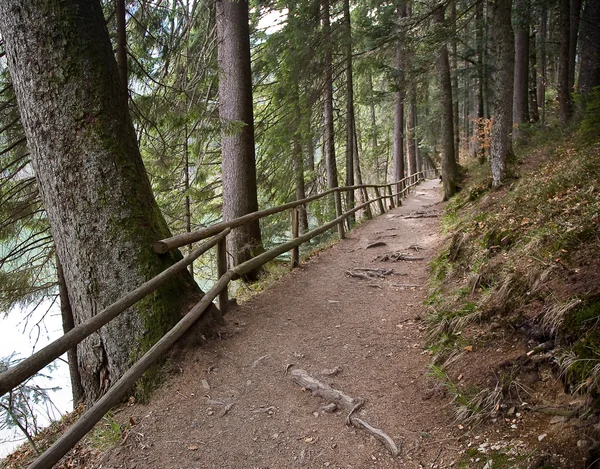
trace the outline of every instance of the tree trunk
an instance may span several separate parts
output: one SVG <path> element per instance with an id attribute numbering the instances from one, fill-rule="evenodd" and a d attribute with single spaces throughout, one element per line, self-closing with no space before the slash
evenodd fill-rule
<path id="1" fill-rule="evenodd" d="M 494 0 L 492 7 L 492 28 L 494 52 L 496 63 L 494 75 L 494 113 L 491 134 L 491 149 L 490 160 L 494 187 L 499 187 L 505 179 L 507 159 L 512 150 L 511 139 L 513 91 L 514 76 L 514 40 L 511 22 L 511 8 L 512 0 Z"/>
<path id="2" fill-rule="evenodd" d="M 414 80 L 408 88 L 408 102 L 409 100 L 408 109 L 407 135 L 408 143 L 408 158 L 409 174 L 412 175 L 418 173 L 417 156 L 417 147 L 415 131 L 416 127 L 416 84 Z"/>
<path id="3" fill-rule="evenodd" d="M 375 99 L 373 87 L 373 83 L 371 70 L 369 69 L 367 72 L 367 81 L 369 89 L 369 105 L 371 125 L 371 147 L 373 156 L 377 151 L 378 147 L 378 143 L 377 132 L 378 134 L 375 107 Z"/>
<path id="4" fill-rule="evenodd" d="M 56 264 L 62 322 L 63 328 L 63 333 L 67 333 L 75 327 L 73 312 L 70 303 L 64 273 L 58 256 L 56 256 Z M 73 403 L 73 408 L 76 408 L 84 399 L 84 392 L 81 381 L 81 377 L 78 366 L 77 351 L 77 345 L 67 352 L 67 358 L 69 370 Z"/>
<path id="5" fill-rule="evenodd" d="M 474 142 L 475 154 L 480 164 L 484 164 L 486 152 L 482 140 L 485 127 L 484 120 L 485 116 L 484 111 L 484 95 L 486 83 L 486 71 L 484 67 L 486 47 L 483 40 L 484 25 L 483 12 L 483 2 L 476 3 L 476 39 L 477 61 L 477 121 L 473 131 L 475 137 Z"/>
<path id="6" fill-rule="evenodd" d="M 116 11 L 115 11 L 117 27 L 117 46 L 116 53 L 117 63 L 121 85 L 121 89 L 125 96 L 128 96 L 128 78 L 127 55 L 126 19 L 126 15 L 125 0 L 116 0 Z"/>
<path id="7" fill-rule="evenodd" d="M 581 7 L 581 0 L 570 0 L 570 22 L 569 45 L 569 91 L 570 93 L 574 91 L 576 65 L 577 47 Z"/>
<path id="8" fill-rule="evenodd" d="M 216 15 L 218 46 L 219 86 L 219 114 L 222 126 L 221 137 L 223 199 L 223 220 L 228 221 L 258 210 L 255 159 L 253 110 L 248 13 L 248 1 L 216 0 Z M 231 265 L 239 265 L 263 250 L 259 221 L 255 220 L 233 230 L 227 238 L 227 247 Z M 258 277 L 259 270 L 246 275 L 244 280 L 253 281 Z"/>
<path id="9" fill-rule="evenodd" d="M 399 181 L 405 177 L 404 146 L 404 128 L 405 124 L 404 119 L 405 81 L 404 78 L 405 71 L 404 54 L 404 46 L 403 41 L 401 38 L 396 45 L 397 86 L 394 115 L 394 138 L 393 153 L 394 181 Z M 406 7 L 403 2 L 399 2 L 397 9 L 399 19 L 402 20 L 406 15 Z M 400 184 L 397 188 L 398 192 L 403 189 L 404 184 Z"/>
<path id="10" fill-rule="evenodd" d="M 180 258 L 179 252 L 157 256 L 150 247 L 156 241 L 171 235 L 154 199 L 139 151 L 100 4 L 98 0 L 44 1 L 5 0 L 0 3 L 0 31 L 3 37 L 9 67 L 41 195 L 50 223 L 58 255 L 62 263 L 75 323 L 80 324 L 105 307 L 171 265 Z M 186 270 L 150 298 L 141 301 L 78 346 L 78 363 L 86 402 L 91 403 L 124 373 L 128 366 L 160 338 L 180 317 L 183 307 L 197 296 L 199 290 Z M 138 391 L 143 393 L 151 375 L 138 384 Z"/>
<path id="11" fill-rule="evenodd" d="M 515 29 L 515 56 L 514 79 L 513 112 L 513 124 L 518 125 L 514 130 L 513 137 L 516 142 L 519 138 L 519 124 L 527 123 L 529 119 L 528 99 L 529 61 L 529 7 L 528 0 L 517 0 L 515 7 L 516 14 Z"/>
<path id="12" fill-rule="evenodd" d="M 578 91 L 582 94 L 587 94 L 591 92 L 594 87 L 600 86 L 600 1 L 587 0 L 584 9 L 581 34 L 580 47 L 580 61 L 581 65 L 578 83 Z"/>
<path id="13" fill-rule="evenodd" d="M 558 81 L 557 85 L 559 109 L 559 117 L 562 125 L 567 125 L 571 119 L 572 113 L 571 88 L 569 86 L 569 64 L 570 42 L 570 4 L 569 0 L 559 0 L 558 5 L 558 30 L 560 44 L 559 53 L 558 76 Z"/>
<path id="14" fill-rule="evenodd" d="M 457 19 L 456 5 L 457 1 L 452 1 L 450 4 L 450 19 L 452 30 L 451 40 L 452 56 L 451 70 L 453 102 L 453 119 L 454 141 L 454 148 L 455 160 L 458 161 L 460 153 L 460 142 L 459 101 L 458 92 L 459 88 L 458 79 L 458 58 L 457 47 L 458 43 L 457 36 L 457 27 L 456 23 Z"/>
<path id="15" fill-rule="evenodd" d="M 539 114 L 539 108 L 537 98 L 538 94 L 537 89 L 537 78 L 538 74 L 537 69 L 537 51 L 535 45 L 537 31 L 533 36 L 533 42 L 529 48 L 530 53 L 529 60 L 529 120 L 532 122 L 539 122 L 540 117 Z"/>
<path id="16" fill-rule="evenodd" d="M 537 57 L 538 62 L 537 87 L 537 101 L 540 108 L 540 119 L 542 126 L 545 125 L 545 96 L 547 80 L 546 48 L 547 32 L 547 9 L 544 3 L 541 8 L 539 28 L 539 33 L 536 37 Z"/>
<path id="17" fill-rule="evenodd" d="M 354 124 L 355 115 L 354 108 L 354 94 L 352 68 L 352 45 L 351 24 L 349 0 L 343 0 L 344 21 L 346 30 L 346 82 L 347 92 L 346 109 L 347 113 L 346 146 L 346 186 L 354 186 Z M 354 191 L 346 191 L 346 210 L 354 208 L 355 202 Z M 348 229 L 351 229 L 356 220 L 353 214 L 347 218 Z"/>
<path id="18" fill-rule="evenodd" d="M 304 158 L 301 141 L 302 137 L 302 129 L 300 123 L 303 117 L 300 107 L 298 84 L 294 85 L 294 109 L 297 119 L 292 126 L 292 164 L 294 173 L 296 200 L 301 200 L 306 198 L 305 182 L 304 177 Z M 306 205 L 298 206 L 299 226 L 299 234 L 305 234 L 308 230 L 308 219 Z"/>
<path id="19" fill-rule="evenodd" d="M 449 59 L 447 46 L 444 42 L 438 51 L 437 68 L 440 84 L 440 115 L 441 119 L 440 126 L 441 160 L 441 164 L 444 193 L 444 199 L 446 200 L 456 193 L 457 187 L 457 168 L 454 150 L 453 106 Z M 445 24 L 444 15 L 444 7 L 438 7 L 434 14 L 436 22 L 441 26 Z"/>
<path id="20" fill-rule="evenodd" d="M 325 40 L 324 49 L 324 149 L 328 189 L 338 188 L 338 179 L 335 153 L 334 132 L 333 99 L 333 71 L 331 41 L 331 32 L 329 6 L 329 0 L 322 0 L 322 9 L 323 33 Z M 336 216 L 340 216 L 342 212 L 340 192 L 336 192 L 334 196 L 335 210 Z M 343 229 L 342 225 L 338 225 L 338 233 L 341 239 L 344 237 Z"/>

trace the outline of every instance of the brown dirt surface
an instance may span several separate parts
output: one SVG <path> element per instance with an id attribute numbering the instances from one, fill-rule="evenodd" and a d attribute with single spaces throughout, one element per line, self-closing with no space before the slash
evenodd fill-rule
<path id="1" fill-rule="evenodd" d="M 442 208 L 438 181 L 429 181 L 416 188 L 402 206 L 357 227 L 343 241 L 314 257 L 227 315 L 227 326 L 221 330 L 220 336 L 176 359 L 175 367 L 182 370 L 157 391 L 149 404 L 124 407 L 116 417 L 134 423 L 124 443 L 102 457 L 101 468 L 266 468 L 307 467 L 384 468 L 393 467 L 416 468 L 447 463 L 456 456 L 456 440 L 448 429 L 454 417 L 448 398 L 428 392 L 432 384 L 425 374 L 429 358 L 424 352 L 424 324 L 419 320 L 427 291 L 428 265 L 440 241 L 438 217 L 403 218 L 410 215 L 438 215 Z M 346 414 L 340 411 L 330 414 L 320 409 L 326 403 L 292 382 L 289 371 L 295 368 L 304 369 L 324 383 L 366 402 L 356 415 L 388 434 L 401 448 L 401 455 L 394 459 L 378 441 L 364 431 L 346 425 Z M 346 272 L 356 268 L 393 269 L 393 274 L 371 280 L 352 277 Z M 378 256 L 399 251 L 423 260 L 377 261 Z M 336 376 L 322 376 L 321 371 L 341 367 Z M 366 247 L 379 240 L 386 245 Z"/>

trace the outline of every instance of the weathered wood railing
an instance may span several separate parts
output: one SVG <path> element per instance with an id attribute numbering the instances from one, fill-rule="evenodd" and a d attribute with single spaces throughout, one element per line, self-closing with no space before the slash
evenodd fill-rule
<path id="1" fill-rule="evenodd" d="M 228 283 L 256 269 L 286 252 L 291 251 L 291 266 L 296 267 L 299 262 L 299 246 L 319 235 L 337 226 L 340 237 L 344 238 L 344 222 L 351 215 L 377 202 L 380 213 L 385 213 L 385 200 L 392 209 L 409 190 L 421 181 L 425 173 L 420 172 L 393 183 L 378 185 L 364 185 L 335 188 L 307 198 L 249 214 L 231 221 L 223 222 L 189 233 L 158 241 L 154 246 L 155 252 L 162 253 L 212 237 L 212 239 L 202 244 L 183 259 L 112 304 L 84 323 L 79 325 L 50 344 L 0 375 L 0 395 L 5 394 L 36 373 L 140 300 L 157 289 L 173 276 L 183 270 L 211 248 L 217 245 L 217 282 L 190 311 L 118 380 L 102 397 L 47 450 L 32 463 L 31 469 L 45 469 L 53 466 L 115 405 L 119 402 L 146 370 L 168 351 L 173 344 L 200 318 L 217 296 L 220 310 L 215 319 L 222 322 L 222 315 L 226 313 L 228 302 Z M 248 222 L 281 212 L 291 209 L 292 229 L 292 239 L 269 250 L 227 271 L 226 237 L 232 229 Z M 375 197 L 342 213 L 341 208 L 336 204 L 336 218 L 321 226 L 301 235 L 298 231 L 298 207 L 331 194 L 352 190 L 362 190 L 364 198 L 368 198 L 368 188 L 374 189 Z M 381 196 L 380 187 L 385 191 Z"/>

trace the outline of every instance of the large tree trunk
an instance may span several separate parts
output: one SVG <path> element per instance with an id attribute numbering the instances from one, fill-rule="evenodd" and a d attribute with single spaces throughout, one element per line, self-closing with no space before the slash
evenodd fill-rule
<path id="1" fill-rule="evenodd" d="M 322 0 L 322 9 L 323 33 L 325 38 L 324 63 L 324 147 L 328 189 L 338 188 L 338 182 L 337 167 L 335 153 L 334 130 L 333 101 L 333 71 L 331 41 L 331 28 L 330 23 L 329 0 Z M 342 212 L 341 197 L 339 192 L 335 192 L 334 196 L 335 210 L 336 216 L 340 216 Z M 344 237 L 343 225 L 338 225 L 338 233 L 341 239 Z"/>
<path id="2" fill-rule="evenodd" d="M 459 88 L 458 77 L 458 55 L 457 20 L 456 1 L 452 1 L 450 4 L 450 19 L 452 31 L 451 38 L 452 59 L 451 64 L 452 89 L 453 97 L 453 118 L 454 142 L 454 148 L 455 160 L 458 161 L 460 156 L 460 140 L 459 101 L 458 92 Z"/>
<path id="3" fill-rule="evenodd" d="M 346 144 L 346 186 L 354 186 L 354 121 L 355 117 L 354 106 L 354 95 L 352 65 L 352 46 L 351 23 L 349 0 L 343 0 L 344 21 L 346 30 L 346 82 L 347 90 L 346 109 L 347 113 Z M 347 210 L 354 208 L 355 204 L 355 200 L 354 191 L 348 191 L 346 194 L 346 204 Z M 355 217 L 353 213 L 347 220 L 349 230 L 355 222 Z"/>
<path id="4" fill-rule="evenodd" d="M 595 86 L 600 86 L 600 1 L 587 0 L 584 8 L 580 44 L 580 60 L 581 64 L 578 85 L 578 89 L 579 93 L 584 94 L 590 93 Z"/>
<path id="5" fill-rule="evenodd" d="M 150 248 L 155 241 L 171 235 L 154 199 L 136 142 L 136 138 L 99 1 L 86 0 L 56 1 L 3 0 L 0 4 L 0 29 L 37 180 L 63 270 L 75 324 L 82 323 L 114 301 L 171 265 L 181 256 L 178 252 L 159 256 Z M 141 301 L 80 344 L 78 348 L 78 363 L 86 402 L 91 403 L 124 373 L 128 366 L 164 334 L 180 317 L 183 307 L 200 292 L 186 270 L 151 297 Z M 138 389 L 144 392 L 143 381 Z"/>
<path id="6" fill-rule="evenodd" d="M 251 67 L 247 0 L 216 0 L 216 14 L 218 49 L 219 83 L 219 114 L 222 126 L 221 139 L 223 197 L 223 220 L 228 221 L 258 210 L 255 157 Z M 256 220 L 233 230 L 227 239 L 228 254 L 232 265 L 238 265 L 263 250 L 259 221 Z M 246 275 L 246 280 L 255 280 L 259 272 L 253 272 Z"/>
<path id="7" fill-rule="evenodd" d="M 444 199 L 446 200 L 456 193 L 457 187 L 457 167 L 454 150 L 453 105 L 449 58 L 447 46 L 444 42 L 438 51 L 437 68 L 440 84 L 440 116 L 441 120 L 440 127 L 441 159 L 441 164 L 444 192 Z M 444 17 L 444 7 L 438 7 L 434 14 L 436 22 L 443 27 L 445 22 Z"/>
<path id="8" fill-rule="evenodd" d="M 558 30 L 560 45 L 559 51 L 558 80 L 557 85 L 559 109 L 559 117 L 562 124 L 565 125 L 570 121 L 572 114 L 571 89 L 569 86 L 569 64 L 570 42 L 570 4 L 569 0 L 559 0 L 558 5 Z"/>
<path id="9" fill-rule="evenodd" d="M 486 50 L 486 46 L 483 40 L 484 21 L 483 16 L 483 1 L 476 4 L 476 39 L 477 61 L 477 110 L 476 115 L 477 119 L 476 123 L 473 127 L 474 137 L 474 152 L 480 164 L 484 164 L 485 160 L 486 150 L 483 144 L 483 139 L 485 126 L 484 121 L 484 94 L 486 81 L 485 77 L 486 71 L 484 67 L 485 62 L 484 58 Z"/>
<path id="10" fill-rule="evenodd" d="M 405 128 L 404 115 L 405 85 L 404 74 L 405 76 L 404 44 L 401 38 L 396 45 L 397 88 L 395 101 L 394 120 L 394 134 L 393 155 L 394 181 L 399 181 L 405 177 L 404 144 L 404 126 Z M 400 1 L 397 8 L 399 20 L 402 20 L 407 15 L 405 3 Z M 403 188 L 404 184 L 400 184 L 397 189 L 398 192 Z M 396 202 L 401 200 L 399 195 Z"/>
<path id="11" fill-rule="evenodd" d="M 515 8 L 516 12 L 515 33 L 515 56 L 514 79 L 513 112 L 513 124 L 517 125 L 513 135 L 514 140 L 518 141 L 520 132 L 518 125 L 529 122 L 528 95 L 529 89 L 528 85 L 529 75 L 529 7 L 528 0 L 517 0 Z"/>
<path id="12" fill-rule="evenodd" d="M 511 137 L 514 69 L 514 40 L 511 22 L 511 0 L 494 0 L 492 6 L 492 28 L 494 53 L 496 61 L 494 75 L 494 113 L 491 134 L 491 151 L 490 158 L 494 188 L 500 186 L 503 182 L 506 175 L 506 166 L 508 157 L 512 152 Z"/>

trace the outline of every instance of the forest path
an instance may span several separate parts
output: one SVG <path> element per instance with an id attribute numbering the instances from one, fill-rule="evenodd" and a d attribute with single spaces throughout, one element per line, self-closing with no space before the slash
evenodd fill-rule
<path id="1" fill-rule="evenodd" d="M 405 218 L 418 212 L 442 214 L 440 183 L 432 179 L 415 188 L 402 206 L 357 227 L 340 243 L 314 257 L 227 315 L 227 326 L 222 330 L 221 339 L 213 339 L 173 361 L 178 372 L 154 395 L 150 404 L 122 408 L 117 418 L 136 423 L 125 442 L 103 457 L 101 467 L 152 468 L 330 468 L 449 467 L 459 445 L 449 429 L 454 415 L 448 399 L 428 389 L 434 385 L 425 375 L 429 358 L 424 352 L 424 324 L 418 319 L 424 308 L 428 276 L 427 265 L 440 241 L 438 217 Z M 365 432 L 345 425 L 345 412 L 325 413 L 319 409 L 325 403 L 292 382 L 288 369 L 300 368 L 351 396 L 365 399 L 364 407 L 355 414 L 390 435 L 402 449 L 400 457 L 393 458 L 379 442 Z M 394 274 L 372 280 L 351 277 L 346 272 L 354 268 L 393 269 Z M 423 260 L 381 262 L 376 257 L 397 251 Z M 319 376 L 320 370 L 341 367 L 342 371 L 334 376 Z M 386 245 L 366 247 L 378 240 Z"/>

